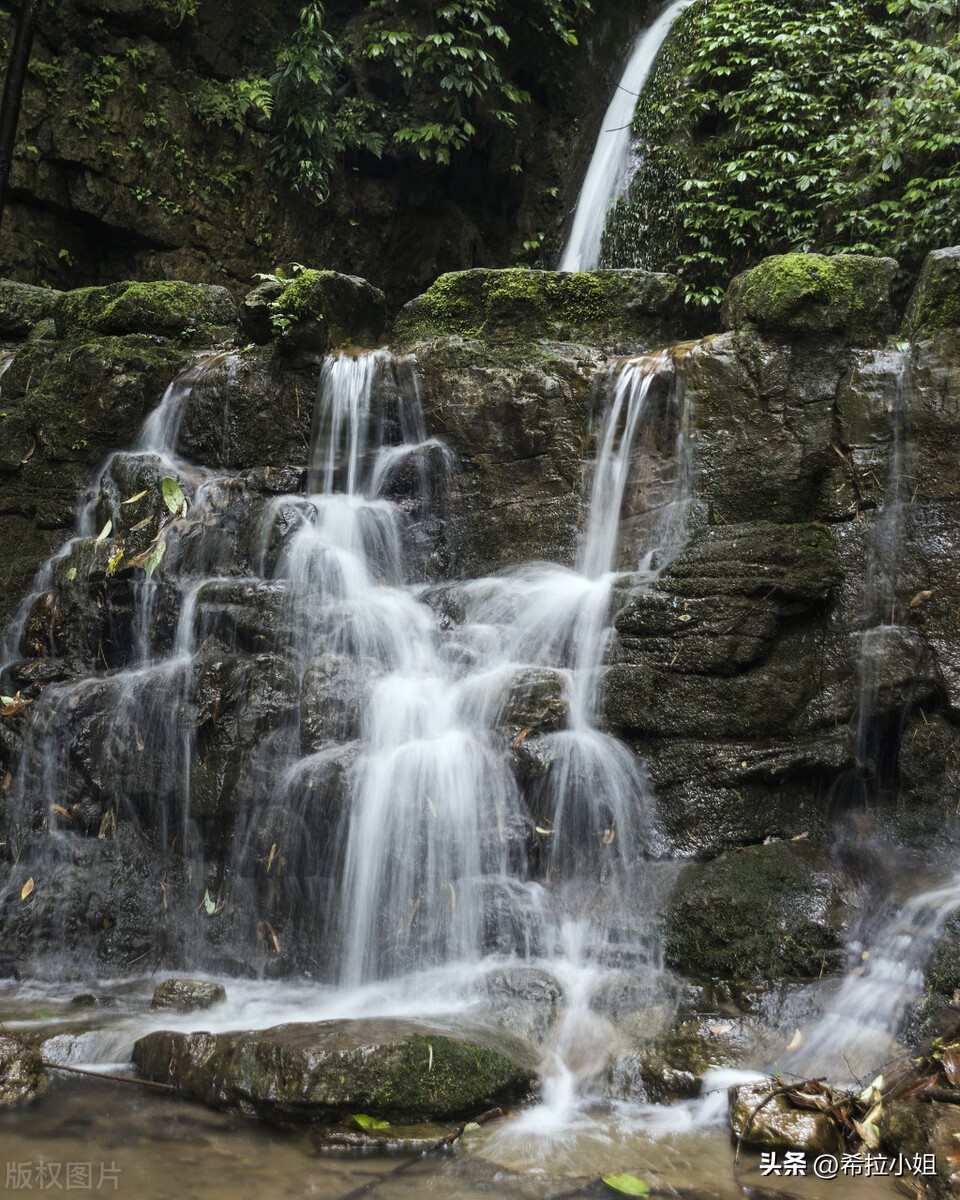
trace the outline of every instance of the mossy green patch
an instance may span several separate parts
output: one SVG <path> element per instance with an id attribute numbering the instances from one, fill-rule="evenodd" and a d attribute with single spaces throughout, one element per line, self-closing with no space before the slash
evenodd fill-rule
<path id="1" fill-rule="evenodd" d="M 322 354 L 337 346 L 378 344 L 387 317 L 384 294 L 363 279 L 328 270 L 302 269 L 277 295 L 262 285 L 248 296 L 243 316 L 246 326 L 252 319 L 256 325 L 259 309 L 268 312 L 273 333 L 281 333 L 283 350 L 297 353 Z"/>
<path id="2" fill-rule="evenodd" d="M 933 337 L 946 330 L 960 329 L 960 246 L 932 251 L 926 258 L 915 290 L 907 308 L 904 324 L 904 335 L 915 340 Z"/>
<path id="3" fill-rule="evenodd" d="M 529 1072 L 491 1046 L 450 1037 L 402 1022 L 345 1021 L 306 1025 L 288 1025 L 253 1033 L 195 1034 L 156 1032 L 135 1043 L 134 1060 L 146 1077 L 171 1082 L 185 1093 L 217 1107 L 239 1107 L 276 1121 L 332 1122 L 357 1111 L 392 1119 L 436 1119 L 473 1114 L 486 1102 L 518 1096 L 530 1085 Z"/>
<path id="4" fill-rule="evenodd" d="M 858 255 L 828 255 L 792 253 L 765 258 L 758 266 L 736 277 L 728 289 L 721 314 L 726 328 L 755 327 L 762 332 L 792 339 L 827 335 L 853 344 L 874 343 L 889 331 L 891 320 L 890 287 L 897 265 L 892 259 L 879 259 Z"/>
<path id="5" fill-rule="evenodd" d="M 675 277 L 638 271 L 611 271 L 560 273 L 519 269 L 490 270 L 478 269 L 443 275 L 421 296 L 410 302 L 401 312 L 394 327 L 396 340 L 409 345 L 447 335 L 501 342 L 528 342 L 543 339 L 610 346 L 647 346 L 665 338 L 682 308 L 682 287 Z"/>
<path id="6" fill-rule="evenodd" d="M 231 324 L 235 318 L 235 308 L 224 288 L 204 287 L 181 281 L 129 282 L 78 289 L 62 295 L 57 312 L 57 331 L 60 336 L 74 340 L 100 335 L 142 333 L 168 337 L 188 338 L 194 335 L 205 337 L 214 326 Z"/>
<path id="7" fill-rule="evenodd" d="M 840 966 L 843 957 L 838 894 L 817 846 L 784 842 L 752 847 L 722 856 L 705 865 L 691 864 L 682 872 L 666 913 L 666 960 L 672 967 L 698 977 L 764 981 L 786 978 L 818 977 Z"/>
<path id="8" fill-rule="evenodd" d="M 18 339 L 27 336 L 36 325 L 52 315 L 61 296 L 60 292 L 0 278 L 0 336 Z"/>

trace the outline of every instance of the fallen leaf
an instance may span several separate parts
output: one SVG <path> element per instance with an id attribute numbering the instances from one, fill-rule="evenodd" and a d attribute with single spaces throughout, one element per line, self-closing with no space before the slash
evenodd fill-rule
<path id="1" fill-rule="evenodd" d="M 601 1177 L 603 1183 L 613 1190 L 625 1195 L 647 1197 L 650 1193 L 649 1185 L 637 1177 L 629 1174 L 619 1174 L 617 1175 L 605 1175 Z"/>
<path id="2" fill-rule="evenodd" d="M 34 891 L 35 885 L 34 879 L 31 875 L 21 888 L 20 896 L 21 900 L 25 900 Z"/>
<path id="3" fill-rule="evenodd" d="M 350 1119 L 358 1125 L 361 1129 L 368 1130 L 381 1130 L 388 1129 L 390 1125 L 389 1121 L 376 1118 L 366 1114 L 352 1114 Z"/>
<path id="4" fill-rule="evenodd" d="M 148 493 L 149 489 L 145 489 L 141 491 L 123 501 L 122 504 L 127 505 L 132 504 L 146 496 Z"/>
<path id="5" fill-rule="evenodd" d="M 803 1038 L 799 1028 L 795 1030 L 795 1031 L 790 1041 L 787 1046 L 787 1051 L 792 1051 L 796 1049 L 801 1045 Z"/>

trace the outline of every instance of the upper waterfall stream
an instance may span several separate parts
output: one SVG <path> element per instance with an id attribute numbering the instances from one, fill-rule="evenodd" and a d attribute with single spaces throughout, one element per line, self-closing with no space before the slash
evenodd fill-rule
<path id="1" fill-rule="evenodd" d="M 644 85 L 675 21 L 692 0 L 674 0 L 649 27 L 637 37 L 603 119 L 595 146 L 579 195 L 568 236 L 558 266 L 559 271 L 583 271 L 595 269 L 599 264 L 602 238 L 608 215 L 616 200 L 626 191 L 631 179 L 632 143 L 631 127 L 633 114 Z"/>

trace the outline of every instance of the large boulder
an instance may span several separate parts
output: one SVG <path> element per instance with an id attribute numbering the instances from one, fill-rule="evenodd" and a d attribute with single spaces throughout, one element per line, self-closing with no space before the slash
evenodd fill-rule
<path id="1" fill-rule="evenodd" d="M 960 329 L 960 247 L 955 246 L 931 251 L 924 262 L 918 282 L 908 305 L 902 331 L 905 336 L 913 340 L 931 338 L 944 331 Z"/>
<path id="2" fill-rule="evenodd" d="M 53 316 L 63 293 L 54 290 L 0 278 L 0 338 L 22 339 L 40 322 Z"/>
<path id="3" fill-rule="evenodd" d="M 727 853 L 706 864 L 691 864 L 683 869 L 666 909 L 666 962 L 679 971 L 698 977 L 761 981 L 788 978 L 819 978 L 843 965 L 842 916 L 840 882 L 819 846 L 806 842 L 776 842 Z"/>
<path id="4" fill-rule="evenodd" d="M 897 267 L 893 259 L 851 255 L 828 256 L 819 254 L 790 253 L 766 258 L 756 267 L 736 277 L 727 291 L 721 312 L 725 328 L 734 329 L 752 326 L 767 334 L 791 339 L 798 338 L 834 337 L 852 344 L 868 344 L 885 336 L 891 325 L 890 285 Z"/>
<path id="5" fill-rule="evenodd" d="M 766 1079 L 732 1087 L 729 1092 L 731 1133 L 743 1145 L 759 1148 L 798 1150 L 813 1154 L 840 1154 L 844 1147 L 839 1126 L 826 1112 L 795 1107 L 784 1094 L 778 1094 L 778 1081 Z"/>
<path id="6" fill-rule="evenodd" d="M 213 285 L 200 285 L 174 280 L 149 282 L 128 281 L 101 287 L 82 288 L 63 294 L 56 312 L 57 333 L 60 337 L 76 340 L 88 340 L 96 336 L 141 333 L 209 343 L 217 334 L 230 335 L 236 322 L 236 308 L 226 288 Z"/>
<path id="7" fill-rule="evenodd" d="M 181 1092 L 216 1108 L 234 1108 L 272 1121 L 330 1123 L 357 1112 L 383 1117 L 426 1120 L 473 1115 L 497 1102 L 520 1098 L 532 1083 L 530 1071 L 491 1046 L 442 1034 L 427 1027 L 399 1020 L 350 1020 L 280 1026 L 258 1032 L 203 1033 L 153 1032 L 136 1041 L 132 1057 L 143 1078 L 174 1085 Z"/>
<path id="8" fill-rule="evenodd" d="M 530 343 L 543 339 L 589 344 L 625 352 L 648 348 L 678 335 L 683 306 L 683 288 L 677 277 L 634 270 L 612 270 L 566 273 L 519 269 L 477 269 L 442 275 L 424 294 L 407 304 L 397 318 L 393 335 L 401 344 L 410 345 L 449 335 L 495 342 L 508 341 Z"/>
<path id="9" fill-rule="evenodd" d="M 297 355 L 317 358 L 332 348 L 343 345 L 374 346 L 378 344 L 386 322 L 386 303 L 383 293 L 362 278 L 326 270 L 303 269 L 274 296 L 257 289 L 246 299 L 244 315 L 245 326 L 261 337 L 264 329 L 264 306 L 273 331 L 282 335 L 282 348 Z"/>

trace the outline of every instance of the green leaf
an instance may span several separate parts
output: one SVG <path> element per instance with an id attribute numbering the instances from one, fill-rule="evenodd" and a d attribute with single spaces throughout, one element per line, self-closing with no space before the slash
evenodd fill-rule
<path id="1" fill-rule="evenodd" d="M 602 1182 L 615 1191 L 624 1195 L 647 1197 L 650 1193 L 650 1186 L 637 1177 L 629 1174 L 619 1174 L 602 1176 Z"/>
<path id="2" fill-rule="evenodd" d="M 161 484 L 162 496 L 167 507 L 174 516 L 183 515 L 186 511 L 186 498 L 178 481 L 170 477 L 163 477 Z"/>
<path id="3" fill-rule="evenodd" d="M 78 571 L 76 567 L 70 567 L 67 572 L 67 581 L 72 582 L 77 578 Z"/>
<path id="4" fill-rule="evenodd" d="M 210 916 L 214 915 L 216 911 L 216 904 L 210 895 L 209 890 L 205 890 L 203 900 L 204 911 Z"/>
<path id="5" fill-rule="evenodd" d="M 376 1118 L 366 1114 L 352 1114 L 350 1119 L 354 1122 L 362 1129 L 369 1131 L 374 1131 L 388 1129 L 390 1125 L 388 1121 Z"/>
<path id="6" fill-rule="evenodd" d="M 166 548 L 166 542 L 162 539 L 157 541 L 146 559 L 145 566 L 146 575 L 150 578 L 163 558 Z"/>
<path id="7" fill-rule="evenodd" d="M 108 519 L 98 535 L 96 539 L 97 544 L 103 542 L 111 533 L 113 526 L 112 520 Z"/>

